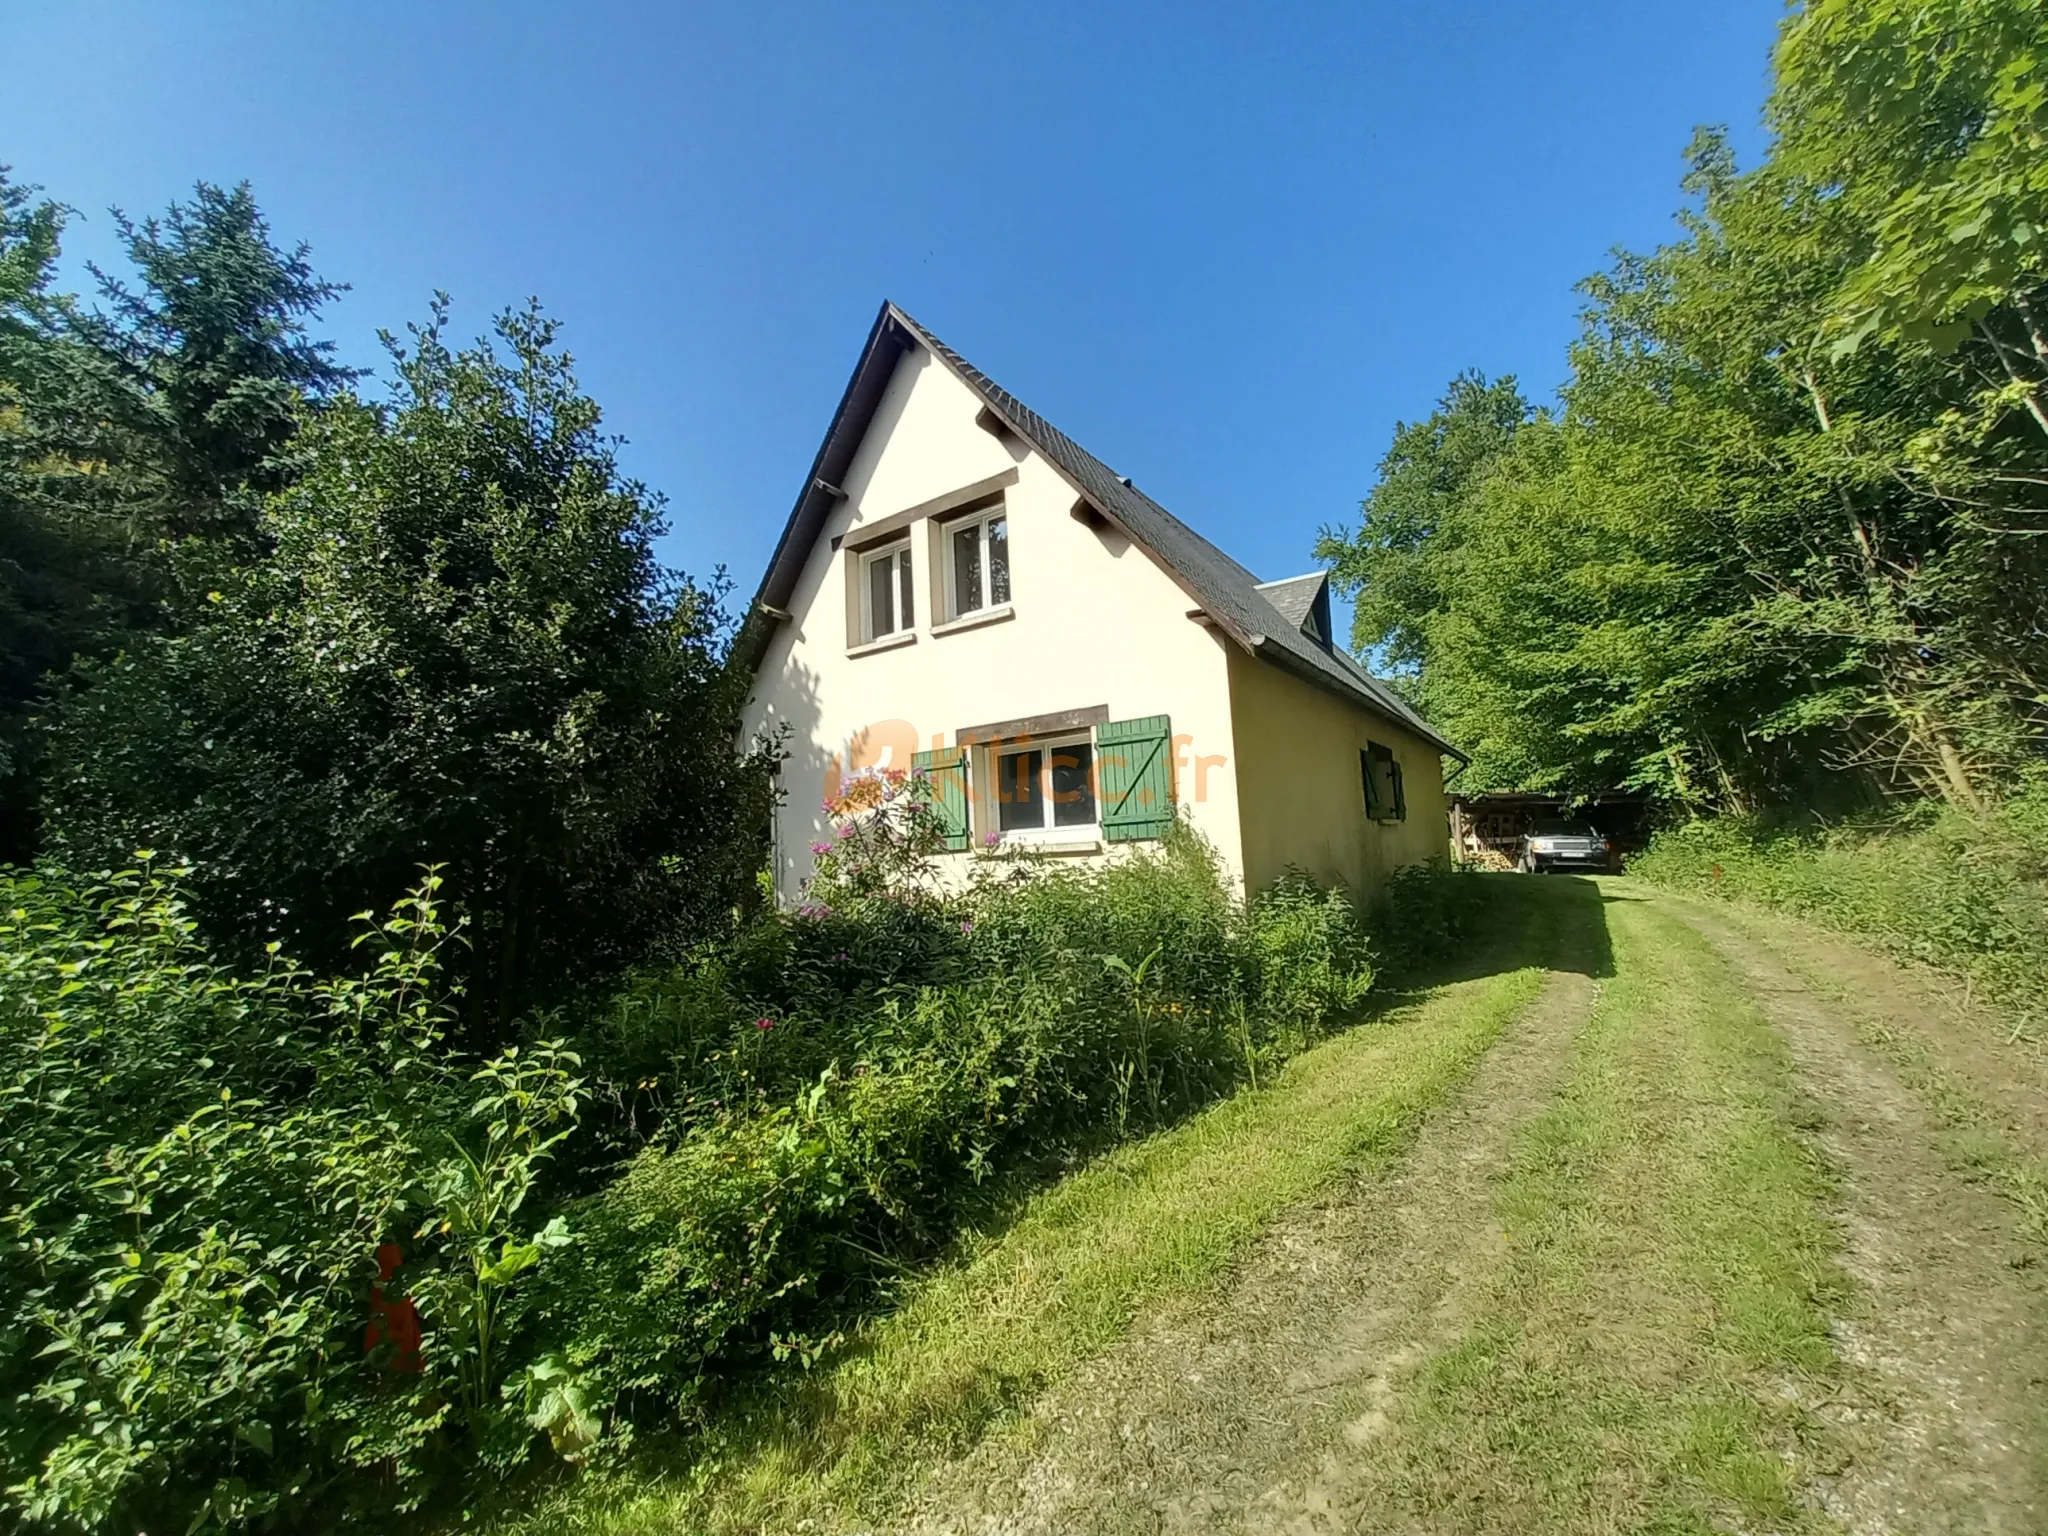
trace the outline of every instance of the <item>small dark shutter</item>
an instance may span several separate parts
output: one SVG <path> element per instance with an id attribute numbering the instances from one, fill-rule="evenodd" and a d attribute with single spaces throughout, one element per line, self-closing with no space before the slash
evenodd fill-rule
<path id="1" fill-rule="evenodd" d="M 1170 716 L 1161 715 L 1101 724 L 1095 728 L 1096 763 L 1099 780 L 1101 825 L 1106 839 L 1112 842 L 1162 838 L 1174 820 Z"/>

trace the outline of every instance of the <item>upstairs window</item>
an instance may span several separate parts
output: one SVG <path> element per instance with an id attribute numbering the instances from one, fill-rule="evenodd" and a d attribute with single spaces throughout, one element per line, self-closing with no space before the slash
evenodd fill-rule
<path id="1" fill-rule="evenodd" d="M 1087 739 L 1015 750 L 997 750 L 991 754 L 995 768 L 997 825 L 1003 835 L 1096 827 L 1098 818 L 1094 781 L 1094 747 Z"/>
<path id="2" fill-rule="evenodd" d="M 1010 578 L 1006 516 L 1000 507 L 983 516 L 951 525 L 944 531 L 949 577 L 946 589 L 950 619 L 957 619 L 1010 603 Z"/>
<path id="3" fill-rule="evenodd" d="M 887 548 L 862 555 L 861 589 L 862 599 L 862 639 L 871 642 L 914 628 L 913 582 L 910 545 L 907 540 Z"/>

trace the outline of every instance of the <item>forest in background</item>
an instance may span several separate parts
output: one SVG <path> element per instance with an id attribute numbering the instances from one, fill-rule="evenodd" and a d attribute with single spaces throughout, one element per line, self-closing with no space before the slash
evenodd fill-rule
<path id="1" fill-rule="evenodd" d="M 1439 728 L 1474 752 L 1464 787 L 1648 792 L 1672 811 L 1744 813 L 1798 805 L 1833 810 L 1907 797 L 1984 810 L 2041 772 L 2048 717 L 2048 73 L 2048 10 L 2036 0 L 1822 2 L 1788 19 L 1776 49 L 1768 154 L 1742 170 L 1720 132 L 1702 131 L 1690 148 L 1682 237 L 1648 254 L 1623 253 L 1584 284 L 1583 325 L 1556 405 L 1533 404 L 1511 378 L 1458 377 L 1428 419 L 1398 427 L 1356 527 L 1326 530 L 1317 552 L 1357 602 L 1353 646 L 1394 674 Z"/>

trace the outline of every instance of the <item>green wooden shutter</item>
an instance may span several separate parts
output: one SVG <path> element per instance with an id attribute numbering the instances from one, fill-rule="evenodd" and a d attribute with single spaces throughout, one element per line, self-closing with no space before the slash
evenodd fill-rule
<path id="1" fill-rule="evenodd" d="M 1373 756 L 1369 749 L 1361 749 L 1359 753 L 1365 807 L 1368 820 L 1375 821 L 1380 819 L 1380 801 L 1374 768 Z"/>
<path id="2" fill-rule="evenodd" d="M 1403 774 L 1401 764 L 1395 759 L 1389 761 L 1393 792 L 1393 803 L 1392 820 L 1404 821 L 1406 817 L 1406 806 Z"/>
<path id="3" fill-rule="evenodd" d="M 1095 734 L 1099 791 L 1098 806 L 1105 837 L 1111 842 L 1162 838 L 1174 820 L 1172 751 L 1170 717 L 1161 715 L 1098 725 Z"/>
<path id="4" fill-rule="evenodd" d="M 913 773 L 924 785 L 924 797 L 937 816 L 946 850 L 965 851 L 971 843 L 967 790 L 967 765 L 965 748 L 953 748 L 913 754 Z"/>

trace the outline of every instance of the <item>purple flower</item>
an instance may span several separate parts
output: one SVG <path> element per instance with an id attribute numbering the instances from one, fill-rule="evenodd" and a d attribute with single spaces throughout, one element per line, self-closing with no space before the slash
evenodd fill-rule
<path id="1" fill-rule="evenodd" d="M 1000 834 L 992 831 L 986 834 L 983 840 L 986 847 L 993 848 L 999 844 L 1000 840 Z"/>
<path id="2" fill-rule="evenodd" d="M 835 827 L 835 839 L 844 840 L 852 835 L 854 830 L 851 824 L 841 824 Z"/>
<path id="3" fill-rule="evenodd" d="M 768 1017 L 762 1016 L 755 1021 L 756 1030 L 765 1031 L 775 1028 L 775 1021 Z"/>
<path id="4" fill-rule="evenodd" d="M 849 962 L 851 958 L 849 953 L 843 950 L 838 952 L 832 957 L 835 962 Z"/>
<path id="5" fill-rule="evenodd" d="M 817 841 L 809 845 L 811 853 L 815 856 L 822 856 L 832 851 L 834 845 L 829 842 Z"/>
<path id="6" fill-rule="evenodd" d="M 960 924 L 960 932 L 963 934 L 970 934 L 973 930 L 973 924 L 971 920 L 963 920 Z"/>

